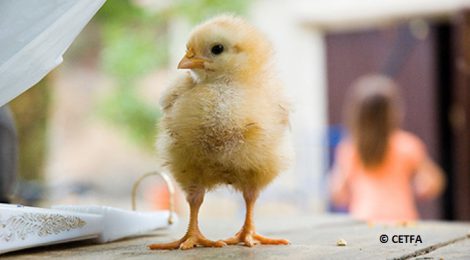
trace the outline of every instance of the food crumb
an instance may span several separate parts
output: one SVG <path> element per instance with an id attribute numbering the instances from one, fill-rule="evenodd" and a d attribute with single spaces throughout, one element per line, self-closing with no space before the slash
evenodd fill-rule
<path id="1" fill-rule="evenodd" d="M 347 241 L 343 239 L 340 239 L 336 242 L 337 246 L 347 246 Z"/>

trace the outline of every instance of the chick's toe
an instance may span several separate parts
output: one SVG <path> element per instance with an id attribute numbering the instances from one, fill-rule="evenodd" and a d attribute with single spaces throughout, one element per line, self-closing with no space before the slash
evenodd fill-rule
<path id="1" fill-rule="evenodd" d="M 188 234 L 179 240 L 170 243 L 158 244 L 153 244 L 149 245 L 149 249 L 160 250 L 167 250 L 180 249 L 184 250 L 189 249 L 196 247 L 222 247 L 226 245 L 226 243 L 222 241 L 214 241 L 210 240 L 205 237 L 199 232 L 197 232 L 192 234 Z"/>
<path id="2" fill-rule="evenodd" d="M 239 232 L 234 236 L 225 240 L 222 240 L 228 245 L 236 245 L 241 244 L 248 247 L 252 247 L 252 246 L 260 244 L 267 245 L 287 245 L 291 243 L 288 240 L 284 239 L 276 239 L 270 238 L 260 235 L 255 232 L 251 230 L 243 230 Z"/>

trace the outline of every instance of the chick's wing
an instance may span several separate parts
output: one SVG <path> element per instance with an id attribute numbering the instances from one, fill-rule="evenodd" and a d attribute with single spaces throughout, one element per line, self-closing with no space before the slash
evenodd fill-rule
<path id="1" fill-rule="evenodd" d="M 184 74 L 182 75 L 181 75 L 172 82 L 166 90 L 165 90 L 160 99 L 160 105 L 163 111 L 166 112 L 171 109 L 171 108 L 178 98 L 185 92 L 192 88 L 195 84 L 193 80 L 189 74 Z"/>

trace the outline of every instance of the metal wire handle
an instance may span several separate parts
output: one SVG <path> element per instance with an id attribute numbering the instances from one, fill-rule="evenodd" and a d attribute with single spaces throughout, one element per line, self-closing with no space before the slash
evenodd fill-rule
<path id="1" fill-rule="evenodd" d="M 170 225 L 174 223 L 174 197 L 175 189 L 173 184 L 168 174 L 161 172 L 154 171 L 145 174 L 140 177 L 134 182 L 132 190 L 132 210 L 135 211 L 136 209 L 136 196 L 137 190 L 142 180 L 150 176 L 157 175 L 158 175 L 163 179 L 166 184 L 170 196 L 169 203 L 169 211 L 168 224 L 171 224 Z"/>

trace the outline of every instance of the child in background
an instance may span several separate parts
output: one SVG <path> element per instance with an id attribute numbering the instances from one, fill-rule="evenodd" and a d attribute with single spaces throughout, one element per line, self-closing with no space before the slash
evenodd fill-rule
<path id="1" fill-rule="evenodd" d="M 373 75 L 361 78 L 353 86 L 353 91 L 345 111 L 346 120 L 349 136 L 340 143 L 336 151 L 336 158 L 331 181 L 331 196 L 334 204 L 340 206 L 348 206 L 351 215 L 358 219 L 374 221 L 406 221 L 415 220 L 419 218 L 414 198 L 423 199 L 430 199 L 440 195 L 445 185 L 445 180 L 441 170 L 429 157 L 424 144 L 418 137 L 399 128 L 402 115 L 397 87 L 393 81 L 383 76 Z"/>

